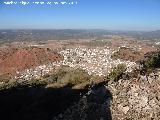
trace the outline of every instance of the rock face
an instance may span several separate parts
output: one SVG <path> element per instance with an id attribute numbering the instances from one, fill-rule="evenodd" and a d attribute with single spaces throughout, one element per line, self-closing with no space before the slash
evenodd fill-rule
<path id="1" fill-rule="evenodd" d="M 83 96 L 78 103 L 69 108 L 63 113 L 59 114 L 58 116 L 53 118 L 52 120 L 112 120 L 112 118 L 110 110 L 110 102 L 112 98 L 112 96 L 110 92 L 106 87 L 107 86 L 101 85 L 97 85 L 93 87 L 92 88 L 92 89 L 88 91 L 88 93 Z"/>
<path id="2" fill-rule="evenodd" d="M 42 48 L 34 47 L 30 47 L 26 48 L 11 48 L 4 52 L 5 51 L 0 51 L 0 69 L 0 75 L 7 74 L 11 74 L 17 72 L 15 71 L 20 71 L 26 69 L 27 69 L 43 64 L 47 62 L 50 62 L 62 60 L 62 57 L 58 54 L 54 52 L 49 51 Z"/>
<path id="3" fill-rule="evenodd" d="M 87 94 L 82 97 L 78 103 L 69 108 L 63 113 L 60 114 L 56 117 L 52 119 L 55 120 L 160 120 L 160 79 L 150 81 L 140 79 L 138 80 L 134 79 L 130 80 L 123 80 L 121 79 L 117 82 L 109 82 L 107 87 L 102 86 L 98 84 L 98 87 L 94 86 L 93 89 L 89 90 Z"/>
<path id="4" fill-rule="evenodd" d="M 118 81 L 120 82 L 116 83 L 109 84 L 109 89 L 113 95 L 113 100 L 111 105 L 111 109 L 113 120 L 160 120 L 160 81 L 159 79 L 151 81 L 151 82 L 140 79 L 141 80 L 120 80 Z"/>

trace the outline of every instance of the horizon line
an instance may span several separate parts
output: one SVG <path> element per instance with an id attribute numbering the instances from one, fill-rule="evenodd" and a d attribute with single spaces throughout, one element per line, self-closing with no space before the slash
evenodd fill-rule
<path id="1" fill-rule="evenodd" d="M 116 32 L 121 31 L 119 32 L 123 31 L 121 32 L 128 32 L 126 31 L 131 32 L 144 32 L 155 31 L 159 31 L 160 29 L 146 30 L 130 30 L 116 29 L 109 29 L 95 28 L 0 28 L 0 30 L 96 30 L 111 31 L 115 32 L 114 31 Z"/>

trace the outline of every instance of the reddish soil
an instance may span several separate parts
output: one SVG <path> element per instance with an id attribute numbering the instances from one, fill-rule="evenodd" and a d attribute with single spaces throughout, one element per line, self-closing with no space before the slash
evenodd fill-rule
<path id="1" fill-rule="evenodd" d="M 26 69 L 34 67 L 45 63 L 55 61 L 59 61 L 63 59 L 60 55 L 55 52 L 41 48 L 35 47 L 30 47 L 26 48 L 9 48 L 5 50 L 1 50 L 0 53 L 0 75 L 16 73 L 14 72 L 19 71 Z"/>
<path id="2" fill-rule="evenodd" d="M 115 52 L 112 56 L 113 59 L 120 59 L 133 61 L 137 61 L 143 58 L 144 56 L 144 54 L 140 52 L 131 50 L 132 49 L 125 48 L 121 48 L 119 51 Z"/>

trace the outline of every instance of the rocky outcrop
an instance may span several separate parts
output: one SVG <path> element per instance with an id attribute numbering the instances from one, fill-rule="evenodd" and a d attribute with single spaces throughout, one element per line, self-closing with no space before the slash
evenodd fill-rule
<path id="1" fill-rule="evenodd" d="M 109 90 L 112 92 L 113 96 L 113 100 L 111 105 L 111 109 L 113 120 L 159 120 L 160 118 L 160 79 L 154 80 L 152 78 L 152 82 L 151 80 L 148 81 L 143 79 L 135 80 L 137 79 L 133 80 L 119 80 L 119 82 L 117 83 L 110 83 L 109 86 Z"/>
<path id="2" fill-rule="evenodd" d="M 105 85 L 101 84 L 96 84 L 98 85 L 94 85 L 79 101 L 78 104 L 76 104 L 69 108 L 63 113 L 59 114 L 58 116 L 53 118 L 52 120 L 112 120 L 112 118 L 110 110 L 110 103 L 112 99 L 112 95 Z"/>
<path id="3" fill-rule="evenodd" d="M 102 85 L 94 86 L 93 89 L 89 90 L 87 94 L 82 97 L 78 103 L 69 108 L 65 111 L 52 119 L 55 120 L 160 120 L 160 79 L 153 79 L 149 77 L 149 79 L 142 79 L 142 76 L 140 79 L 136 79 L 126 80 L 121 79 L 117 82 L 112 82 L 110 81 L 107 86 Z"/>

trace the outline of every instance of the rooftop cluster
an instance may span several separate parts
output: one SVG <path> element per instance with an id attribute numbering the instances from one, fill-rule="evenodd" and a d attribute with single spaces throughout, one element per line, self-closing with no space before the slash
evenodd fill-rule
<path id="1" fill-rule="evenodd" d="M 61 65 L 67 65 L 71 67 L 84 69 L 85 70 L 89 73 L 87 74 L 93 74 L 101 76 L 103 75 L 107 75 L 111 70 L 111 69 L 119 64 L 126 64 L 127 68 L 127 71 L 130 72 L 135 65 L 136 67 L 136 63 L 134 62 L 127 61 L 123 61 L 119 59 L 115 60 L 112 59 L 111 56 L 115 51 L 111 50 L 107 48 L 89 48 L 85 48 L 77 47 L 79 48 L 71 49 L 67 49 L 63 51 L 60 52 L 60 54 L 64 56 L 64 60 L 60 62 L 63 64 Z"/>
<path id="2" fill-rule="evenodd" d="M 107 48 L 99 48 L 101 47 L 93 48 L 86 48 L 78 47 L 76 48 L 75 48 L 63 50 L 59 52 L 64 58 L 65 59 L 59 62 L 53 62 L 46 65 L 42 65 L 37 67 L 33 69 L 29 69 L 22 72 L 18 78 L 22 78 L 26 79 L 37 78 L 46 74 L 47 74 L 56 67 L 63 65 L 66 65 L 75 69 L 80 68 L 88 72 L 89 75 L 95 75 L 104 76 L 110 73 L 111 69 L 119 64 L 125 64 L 127 68 L 127 72 L 131 72 L 133 67 L 137 66 L 135 62 L 125 61 L 123 61 L 119 59 L 113 60 L 111 57 L 111 55 L 116 51 L 111 50 Z"/>

